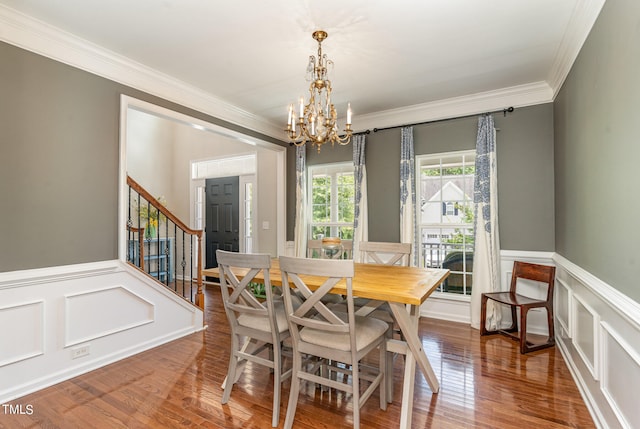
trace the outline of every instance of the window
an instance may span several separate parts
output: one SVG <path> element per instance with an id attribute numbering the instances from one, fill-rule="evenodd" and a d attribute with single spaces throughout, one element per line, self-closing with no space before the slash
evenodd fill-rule
<path id="1" fill-rule="evenodd" d="M 352 163 L 309 166 L 309 188 L 308 192 L 310 205 L 309 239 L 320 239 L 324 237 L 339 237 L 343 239 L 353 239 L 354 205 L 355 188 L 354 183 L 354 168 Z"/>
<path id="2" fill-rule="evenodd" d="M 419 176 L 418 192 L 420 204 L 419 223 L 421 241 L 420 246 L 420 259 L 423 267 L 446 268 L 451 271 L 450 275 L 440 287 L 439 291 L 466 295 L 470 295 L 472 286 L 473 254 L 474 237 L 473 230 L 474 213 L 473 208 L 473 191 L 475 167 L 475 151 L 458 152 L 417 157 Z"/>
<path id="3" fill-rule="evenodd" d="M 253 203 L 254 199 L 253 192 L 253 181 L 247 181 L 242 183 L 244 187 L 243 198 L 243 203 L 242 218 L 244 229 L 243 228 L 244 251 L 246 253 L 253 253 Z"/>

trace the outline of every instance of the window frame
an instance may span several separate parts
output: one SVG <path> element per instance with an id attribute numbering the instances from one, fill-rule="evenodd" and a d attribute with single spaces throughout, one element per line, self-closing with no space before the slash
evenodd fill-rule
<path id="1" fill-rule="evenodd" d="M 440 199 L 431 203 L 440 203 L 440 222 L 423 222 L 422 212 L 423 206 L 429 201 L 423 196 L 422 177 L 422 171 L 425 166 L 432 165 L 437 161 L 441 169 L 452 163 L 443 163 L 443 160 L 459 157 L 459 163 L 462 167 L 475 166 L 476 149 L 416 155 L 416 194 L 418 203 L 417 212 L 420 243 L 415 243 L 419 253 L 419 263 L 421 267 L 427 266 L 426 239 L 429 235 L 433 235 L 433 230 L 439 230 L 440 245 L 447 244 L 442 242 L 443 236 L 449 238 L 453 234 L 445 233 L 445 230 L 457 229 L 462 230 L 463 242 L 461 246 L 463 271 L 452 271 L 452 274 L 460 275 L 462 282 L 462 292 L 445 292 L 442 285 L 435 291 L 443 296 L 466 300 L 470 300 L 470 293 L 473 283 L 473 269 L 467 271 L 467 258 L 469 253 L 474 254 L 473 244 L 465 244 L 466 237 L 472 234 L 474 225 L 473 221 L 469 222 L 443 222 L 443 217 L 451 215 L 449 208 L 459 203 L 443 199 L 442 193 L 446 184 L 442 179 L 439 187 Z M 468 209 L 473 210 L 473 180 L 470 189 L 463 189 L 463 196 L 460 207 L 467 205 Z M 438 249 L 436 266 L 441 266 L 448 252 L 441 257 Z M 453 216 L 463 216 L 465 211 L 454 209 Z M 471 280 L 471 284 L 467 285 L 469 279 Z M 446 176 L 440 175 L 440 179 Z M 473 160 L 468 161 L 469 157 Z"/>
<path id="2" fill-rule="evenodd" d="M 338 162 L 334 163 L 320 164 L 307 166 L 307 233 L 309 239 L 316 239 L 319 237 L 313 236 L 313 230 L 315 226 L 320 227 L 329 228 L 331 232 L 329 236 L 340 237 L 339 230 L 342 228 L 354 228 L 354 222 L 342 222 L 338 220 L 339 209 L 338 188 L 338 181 L 336 179 L 339 174 L 350 173 L 355 176 L 355 168 L 352 162 Z M 325 174 L 332 177 L 330 190 L 329 194 L 330 198 L 329 206 L 330 206 L 330 222 L 314 222 L 313 217 L 313 176 L 319 174 Z M 355 195 L 355 179 L 354 181 L 354 197 Z"/>

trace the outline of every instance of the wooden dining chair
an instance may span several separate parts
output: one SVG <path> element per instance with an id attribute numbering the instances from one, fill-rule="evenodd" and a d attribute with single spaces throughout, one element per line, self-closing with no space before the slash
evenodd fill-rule
<path id="1" fill-rule="evenodd" d="M 372 263 L 384 265 L 394 265 L 407 266 L 409 265 L 412 248 L 411 243 L 382 242 L 362 241 L 358 245 L 361 259 L 363 263 Z M 356 298 L 355 303 L 358 308 L 358 314 L 374 317 L 389 323 L 389 330 L 387 336 L 390 340 L 395 335 L 402 338 L 402 335 L 388 304 L 378 301 L 374 302 L 360 298 Z M 390 404 L 394 396 L 392 375 L 393 365 L 396 354 L 391 352 L 387 358 L 387 371 L 389 379 L 387 382 L 387 398 Z"/>
<path id="2" fill-rule="evenodd" d="M 374 263 L 388 265 L 397 265 L 408 266 L 411 253 L 411 244 L 409 243 L 381 242 L 361 241 L 359 244 L 359 248 L 361 259 L 363 263 Z"/>
<path id="3" fill-rule="evenodd" d="M 513 268 L 510 290 L 505 292 L 482 293 L 481 298 L 481 319 L 480 323 L 481 335 L 502 334 L 519 341 L 521 354 L 523 354 L 555 345 L 554 328 L 553 301 L 555 273 L 555 267 L 551 266 L 515 261 Z M 527 340 L 527 317 L 528 311 L 533 308 L 546 308 L 548 327 L 548 336 L 546 341 L 541 343 L 532 343 Z M 486 325 L 486 319 L 487 303 L 490 300 L 510 307 L 512 322 L 511 326 L 505 329 L 487 330 Z M 546 285 L 546 297 L 542 299 L 532 298 L 519 293 L 519 279 L 531 280 Z M 517 307 L 520 309 L 520 330 L 518 326 Z"/>
<path id="4" fill-rule="evenodd" d="M 273 395 L 272 426 L 277 427 L 279 423 L 281 385 L 291 374 L 291 369 L 283 371 L 283 341 L 289 338 L 288 324 L 282 299 L 275 299 L 272 289 L 269 274 L 272 258 L 267 254 L 246 254 L 217 250 L 216 254 L 220 275 L 220 283 L 224 306 L 231 329 L 231 349 L 228 370 L 221 403 L 226 404 L 229 400 L 233 385 L 239 378 L 247 361 L 262 365 L 272 370 L 274 378 Z M 256 283 L 252 282 L 260 271 L 264 276 L 264 287 L 265 299 L 258 300 L 251 289 Z M 240 281 L 234 270 L 247 268 L 249 272 Z M 264 356 L 264 350 L 268 350 L 268 357 Z"/>
<path id="5" fill-rule="evenodd" d="M 293 369 L 289 400 L 284 427 L 291 428 L 295 417 L 301 381 L 308 381 L 346 392 L 352 396 L 353 422 L 354 429 L 360 426 L 360 408 L 378 387 L 380 394 L 380 408 L 385 410 L 387 405 L 385 384 L 386 350 L 386 341 L 385 334 L 388 328 L 386 322 L 373 318 L 356 316 L 353 302 L 352 281 L 354 273 L 354 263 L 349 260 L 329 260 L 285 257 L 281 255 L 280 264 L 283 286 L 283 293 L 293 348 Z M 331 292 L 332 288 L 342 280 L 346 286 L 346 312 L 338 312 L 333 310 L 322 301 L 323 297 Z M 372 353 L 377 348 L 379 353 L 377 370 L 365 367 L 361 362 L 364 357 Z M 305 282 L 306 276 L 320 277 L 322 284 L 313 290 Z M 292 287 L 297 291 L 303 302 L 298 308 L 294 307 Z M 303 357 L 318 357 L 318 365 L 303 365 Z M 335 373 L 342 373 L 350 376 L 351 383 L 336 380 Z M 370 384 L 361 392 L 361 385 L 363 380 Z"/>
<path id="6" fill-rule="evenodd" d="M 307 258 L 321 258 L 322 256 L 323 249 L 322 248 L 322 241 L 318 239 L 309 239 L 307 242 Z"/>

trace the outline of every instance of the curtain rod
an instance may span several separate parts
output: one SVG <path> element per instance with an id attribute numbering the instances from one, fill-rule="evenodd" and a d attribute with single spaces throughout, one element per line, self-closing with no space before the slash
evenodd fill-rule
<path id="1" fill-rule="evenodd" d="M 374 128 L 373 131 L 374 133 L 380 131 L 411 126 L 427 124 L 434 123 L 443 122 L 451 120 L 467 118 L 474 117 L 484 114 L 503 113 L 506 118 L 507 113 L 512 113 L 515 109 L 512 105 L 511 107 L 505 108 L 501 110 L 497 110 L 483 113 L 461 116 L 434 120 L 411 124 L 403 125 L 393 126 L 382 128 Z M 359 132 L 353 132 L 353 136 L 365 134 L 370 134 L 371 130 L 367 129 Z M 289 142 L 289 146 L 293 146 L 293 142 Z"/>
<path id="2" fill-rule="evenodd" d="M 417 123 L 404 125 L 386 127 L 384 128 L 374 128 L 373 131 L 374 133 L 380 131 L 411 126 L 442 122 L 456 119 L 460 119 L 472 117 L 476 117 L 483 114 L 487 114 L 498 113 L 502 112 L 506 118 L 507 113 L 513 112 L 515 110 L 513 106 L 499 110 L 477 114 L 448 118 L 434 120 Z M 368 134 L 368 129 L 366 133 Z"/>

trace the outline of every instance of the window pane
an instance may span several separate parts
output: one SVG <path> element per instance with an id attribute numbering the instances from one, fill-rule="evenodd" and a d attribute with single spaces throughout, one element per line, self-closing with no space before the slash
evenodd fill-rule
<path id="1" fill-rule="evenodd" d="M 470 152 L 444 154 L 440 156 L 426 156 L 419 160 L 420 170 L 420 182 L 417 190 L 420 195 L 421 207 L 420 225 L 421 229 L 421 262 L 423 266 L 428 267 L 450 269 L 450 275 L 440 287 L 439 291 L 469 295 L 471 291 L 473 262 L 473 224 L 474 220 L 473 203 L 474 169 L 475 154 Z"/>
<path id="2" fill-rule="evenodd" d="M 337 182 L 338 186 L 337 190 L 338 194 L 337 196 L 338 208 L 338 217 L 336 220 L 339 222 L 348 222 L 352 223 L 354 220 L 354 177 L 353 173 L 344 173 L 337 176 Z"/>
<path id="3" fill-rule="evenodd" d="M 422 202 L 431 201 L 441 201 L 440 193 L 441 187 L 440 167 L 436 168 L 423 168 L 421 176 L 421 190 Z"/>
<path id="4" fill-rule="evenodd" d="M 324 237 L 328 237 L 331 235 L 330 232 L 330 227 L 324 226 L 312 225 L 311 230 L 311 235 L 310 239 L 320 239 Z"/>
<path id="5" fill-rule="evenodd" d="M 354 232 L 354 228 L 351 226 L 347 227 L 340 227 L 339 230 L 339 237 L 344 240 L 352 240 L 353 238 Z"/>
<path id="6" fill-rule="evenodd" d="M 319 222 L 326 222 L 330 221 L 330 214 L 331 216 L 330 204 L 331 176 L 323 175 L 313 176 L 312 183 L 312 220 L 314 223 Z"/>
<path id="7" fill-rule="evenodd" d="M 442 206 L 442 202 L 426 202 L 422 207 L 422 223 L 440 223 L 443 209 Z"/>

